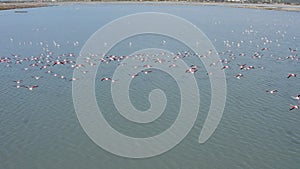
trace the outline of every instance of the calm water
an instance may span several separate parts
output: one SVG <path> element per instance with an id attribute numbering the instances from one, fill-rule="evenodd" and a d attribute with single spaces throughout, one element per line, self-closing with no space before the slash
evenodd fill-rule
<path id="1" fill-rule="evenodd" d="M 269 11 L 249 9 L 238 9 L 220 6 L 195 6 L 115 4 L 98 4 L 88 5 L 80 4 L 28 9 L 28 13 L 18 14 L 12 10 L 0 11 L 0 58 L 19 56 L 8 66 L 6 62 L 0 63 L 0 102 L 0 168 L 10 169 L 59 168 L 146 168 L 191 168 L 299 168 L 300 152 L 300 110 L 289 111 L 290 104 L 297 105 L 297 101 L 290 97 L 300 93 L 299 78 L 286 78 L 288 73 L 300 73 L 300 62 L 296 59 L 300 49 L 300 12 Z M 204 144 L 198 144 L 198 137 L 208 111 L 210 102 L 210 83 L 202 64 L 191 56 L 185 59 L 187 63 L 200 65 L 200 69 L 195 75 L 200 88 L 201 102 L 198 117 L 193 128 L 184 140 L 170 151 L 155 157 L 144 159 L 131 159 L 119 157 L 102 149 L 92 142 L 81 127 L 75 113 L 72 97 L 72 82 L 68 81 L 72 77 L 73 69 L 70 64 L 50 66 L 46 69 L 40 69 L 40 65 L 44 65 L 48 54 L 50 60 L 60 59 L 77 60 L 68 54 L 78 55 L 84 43 L 94 32 L 107 23 L 122 16 L 138 12 L 165 12 L 185 18 L 200 28 L 210 39 L 222 58 L 231 61 L 223 64 L 232 67 L 226 70 L 227 84 L 227 99 L 224 114 L 219 126 L 211 138 Z M 162 132 L 172 124 L 178 113 L 180 97 L 178 87 L 173 79 L 165 73 L 153 70 L 150 76 L 142 75 L 132 81 L 130 93 L 130 98 L 134 106 L 140 110 L 147 110 L 150 106 L 147 98 L 150 91 L 156 88 L 164 90 L 169 102 L 162 116 L 155 122 L 143 125 L 132 123 L 119 115 L 112 103 L 109 84 L 96 79 L 96 98 L 106 119 L 116 130 L 130 136 L 141 137 L 149 137 Z M 147 47 L 160 47 L 165 37 L 149 35 L 126 39 L 111 50 L 109 54 L 120 56 L 132 54 L 136 50 Z M 118 63 L 101 64 L 98 70 L 97 79 L 106 76 L 111 76 Z M 165 48 L 175 53 L 189 50 L 184 45 L 168 39 Z M 16 59 L 42 56 L 44 60 L 35 67 L 28 66 L 36 61 L 25 61 L 21 64 L 14 64 Z M 22 87 L 18 89 L 14 80 L 22 80 L 23 85 L 39 85 L 31 92 Z M 254 65 L 254 70 L 240 70 L 237 64 Z M 265 92 L 271 89 L 278 89 L 278 93 L 272 94 Z M 240 79 L 234 78 L 237 73 L 243 73 L 244 77 Z M 252 58 L 257 51 L 261 58 Z M 128 47 L 128 42 L 133 42 L 133 48 Z M 43 76 L 37 80 L 30 76 Z M 293 53 L 288 48 L 299 49 Z M 48 69 L 54 73 L 45 73 Z M 56 77 L 64 75 L 66 79 Z"/>

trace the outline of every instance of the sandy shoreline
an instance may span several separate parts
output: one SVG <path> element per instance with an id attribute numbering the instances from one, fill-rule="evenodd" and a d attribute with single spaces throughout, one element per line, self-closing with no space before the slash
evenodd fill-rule
<path id="1" fill-rule="evenodd" d="M 137 3 L 153 5 L 200 5 L 223 6 L 235 8 L 248 8 L 252 9 L 271 10 L 286 11 L 299 12 L 300 10 L 300 6 L 298 5 L 275 4 L 247 4 L 231 3 L 227 3 L 201 2 L 171 2 L 173 1 L 163 2 L 143 1 L 144 2 L 132 1 L 119 1 L 91 2 L 83 2 L 78 1 L 80 2 L 59 2 L 55 3 L 39 2 L 23 2 L 17 3 L 19 2 L 5 3 L 0 3 L 0 10 L 18 9 L 27 8 L 45 7 L 50 6 L 60 5 L 77 4 L 79 3 L 84 4 L 95 4 L 99 3 L 114 4 L 137 4 Z"/>
<path id="2" fill-rule="evenodd" d="M 243 4 L 239 4 L 239 5 L 232 6 L 230 7 L 243 8 L 257 9 L 266 10 L 270 10 L 285 11 L 296 12 L 300 12 L 300 6 L 294 5 L 278 4 L 273 4 L 275 5 L 271 4 L 267 5 L 261 4 L 246 4 L 248 5 Z"/>
<path id="3" fill-rule="evenodd" d="M 37 2 L 26 2 L 14 3 L 16 2 L 10 3 L 5 3 L 1 2 L 0 5 L 0 10 L 5 10 L 16 9 L 29 8 L 44 7 L 51 5 L 49 3 Z"/>

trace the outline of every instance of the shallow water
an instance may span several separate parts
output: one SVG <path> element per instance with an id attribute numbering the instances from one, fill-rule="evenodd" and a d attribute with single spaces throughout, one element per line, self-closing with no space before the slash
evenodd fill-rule
<path id="1" fill-rule="evenodd" d="M 299 104 L 289 96 L 300 94 L 299 78 L 286 78 L 288 73 L 300 73 L 299 60 L 284 59 L 289 56 L 298 54 L 300 49 L 299 12 L 268 11 L 260 10 L 231 8 L 220 6 L 192 6 L 117 4 L 78 4 L 41 8 L 28 9 L 28 13 L 18 14 L 12 10 L 0 11 L 0 57 L 11 57 L 16 54 L 23 58 L 47 53 L 47 49 L 55 56 L 72 53 L 77 56 L 85 42 L 94 32 L 107 23 L 122 16 L 139 12 L 163 12 L 173 14 L 186 19 L 202 30 L 212 42 L 218 52 L 227 52 L 219 56 L 232 62 L 225 64 L 232 68 L 226 70 L 227 88 L 227 96 L 226 105 L 221 122 L 212 137 L 204 144 L 198 144 L 198 138 L 210 105 L 210 83 L 202 63 L 192 57 L 184 59 L 190 64 L 198 64 L 201 68 L 195 75 L 199 88 L 201 101 L 198 117 L 193 128 L 182 142 L 168 152 L 151 158 L 141 159 L 132 159 L 116 156 L 98 147 L 84 132 L 76 116 L 72 98 L 72 82 L 55 77 L 36 67 L 27 66 L 36 61 L 31 61 L 6 67 L 6 63 L 0 63 L 1 86 L 0 93 L 0 168 L 12 169 L 21 168 L 26 169 L 43 168 L 192 168 L 299 168 L 300 152 L 300 132 L 299 128 L 300 114 L 298 110 L 289 111 L 290 104 Z M 131 122 L 122 117 L 111 103 L 110 84 L 96 80 L 96 96 L 98 104 L 107 120 L 116 130 L 130 136 L 141 137 L 148 137 L 162 132 L 170 126 L 177 116 L 180 98 L 178 87 L 172 78 L 163 72 L 153 70 L 149 76 L 142 75 L 132 81 L 130 89 L 130 98 L 134 106 L 141 111 L 149 108 L 148 95 L 152 89 L 159 88 L 165 91 L 168 102 L 165 112 L 157 121 L 143 125 Z M 125 40 L 109 52 L 115 55 L 129 55 L 140 48 L 153 47 L 161 47 L 161 42 L 165 37 L 149 35 Z M 118 63 L 100 64 L 96 78 L 112 75 Z M 63 65 L 55 65 L 47 69 L 64 76 L 68 79 L 72 78 L 73 68 Z M 189 50 L 183 45 L 168 39 L 166 49 L 175 52 Z M 17 89 L 13 80 L 23 79 L 23 84 L 40 85 L 31 92 L 25 88 Z M 240 70 L 237 64 L 244 64 L 256 66 L 254 70 Z M 264 91 L 277 88 L 278 94 L 269 94 Z M 262 54 L 262 58 L 251 59 L 255 52 Z M 243 73 L 245 78 L 235 79 L 237 73 Z M 38 80 L 32 79 L 33 75 L 44 76 Z M 128 48 L 127 44 L 132 41 L 134 48 Z M 295 53 L 290 53 L 289 48 L 298 49 Z M 76 57 L 61 56 L 76 61 Z M 262 51 L 263 46 L 270 49 Z M 53 42 L 61 44 L 59 48 Z M 245 52 L 245 56 L 238 55 Z M 27 72 L 22 69 L 28 67 Z"/>

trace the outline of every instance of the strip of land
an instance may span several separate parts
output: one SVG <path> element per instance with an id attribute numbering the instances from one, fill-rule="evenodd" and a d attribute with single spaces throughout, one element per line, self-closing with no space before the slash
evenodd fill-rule
<path id="1" fill-rule="evenodd" d="M 236 8 L 247 8 L 254 9 L 269 10 L 288 11 L 299 12 L 300 10 L 300 6 L 298 5 L 275 4 L 249 4 L 243 3 L 213 2 L 198 2 L 188 1 L 190 2 L 184 1 L 166 1 L 162 2 L 146 1 L 123 1 L 105 0 L 105 2 L 104 1 L 100 2 L 87 2 L 83 1 L 69 2 L 56 2 L 52 3 L 42 2 L 4 2 L 6 3 L 0 2 L 0 10 L 19 9 L 26 8 L 47 7 L 45 6 L 62 5 L 78 3 L 83 3 L 87 4 L 91 3 L 138 3 L 146 4 L 167 5 L 219 5 Z"/>
<path id="2" fill-rule="evenodd" d="M 48 3 L 40 2 L 8 2 L 6 3 L 0 3 L 0 10 L 18 9 L 27 8 L 31 8 L 42 7 L 49 6 L 49 4 Z"/>
<path id="3" fill-rule="evenodd" d="M 247 4 L 245 5 L 241 4 L 239 5 L 235 5 L 230 7 L 242 8 L 259 9 L 266 10 L 270 10 L 285 11 L 296 12 L 300 12 L 300 6 L 292 5 L 274 4 L 276 5 L 266 5 L 254 4 L 256 5 L 250 4 L 252 5 Z"/>

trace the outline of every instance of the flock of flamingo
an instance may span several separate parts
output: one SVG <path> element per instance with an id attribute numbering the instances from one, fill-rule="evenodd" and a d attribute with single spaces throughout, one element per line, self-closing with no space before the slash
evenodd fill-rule
<path id="1" fill-rule="evenodd" d="M 0 60 L 0 66 L 9 68 L 23 65 L 19 67 L 24 71 L 34 70 L 33 72 L 41 71 L 46 73 L 43 76 L 34 74 L 31 75 L 32 80 L 32 84 L 24 84 L 24 79 L 12 79 L 12 86 L 21 89 L 25 89 L 32 91 L 39 87 L 38 80 L 51 76 L 66 81 L 70 81 L 81 80 L 72 76 L 68 77 L 57 72 L 56 70 L 59 70 L 65 67 L 72 69 L 79 69 L 83 74 L 90 73 L 83 68 L 90 66 L 96 66 L 99 62 L 102 64 L 107 64 L 120 62 L 127 58 L 132 58 L 140 60 L 142 64 L 147 58 L 143 55 L 125 56 L 107 55 L 103 55 L 100 58 L 96 53 L 85 57 L 85 64 L 80 64 L 76 63 L 77 54 L 71 53 L 56 54 L 49 49 L 51 45 L 41 42 L 36 44 L 42 47 L 43 52 L 36 56 L 25 57 L 18 54 L 11 54 L 11 56 L 2 56 Z M 260 59 L 264 56 L 263 52 L 271 50 L 272 48 L 256 46 L 257 50 L 249 56 L 249 53 L 236 53 L 229 49 L 233 44 L 239 47 L 243 42 L 234 43 L 227 41 L 223 41 L 228 50 L 217 53 L 221 56 L 227 55 L 229 58 L 219 60 L 210 64 L 210 66 L 222 65 L 220 69 L 226 72 L 232 69 L 239 71 L 240 72 L 232 77 L 240 80 L 245 78 L 244 71 L 250 71 L 254 69 L 263 69 L 266 67 L 259 65 L 260 66 L 249 65 L 245 63 L 239 64 L 235 64 L 230 61 L 243 57 L 248 57 L 251 59 Z M 170 68 L 177 68 L 176 60 L 191 57 L 209 57 L 210 50 L 204 55 L 197 54 L 190 51 L 181 51 L 174 54 L 170 61 L 158 58 L 152 58 L 155 63 L 168 63 Z M 288 56 L 275 58 L 277 60 L 288 60 L 299 63 L 299 59 L 297 56 L 297 49 L 287 48 L 286 50 L 290 53 Z M 148 74 L 155 70 L 151 69 L 153 65 L 146 64 L 142 66 L 144 70 L 136 74 L 130 74 L 130 78 L 137 78 L 141 73 Z M 291 96 L 291 98 L 297 101 L 297 104 L 291 104 L 289 110 L 291 111 L 296 109 L 300 109 L 299 102 L 300 104 L 300 93 L 295 96 Z M 198 65 L 191 65 L 187 70 L 186 68 L 185 73 L 197 73 L 200 68 Z M 297 72 L 291 72 L 286 74 L 286 77 L 281 77 L 288 79 L 297 78 Z M 99 79 L 99 81 L 106 81 L 117 82 L 119 80 L 104 76 Z M 266 89 L 265 92 L 271 94 L 279 93 L 279 89 Z M 53 42 L 53 48 L 61 48 L 60 44 L 54 41 Z M 265 43 L 271 43 L 269 39 L 264 37 L 260 39 Z M 131 41 L 127 48 L 130 48 L 134 45 Z M 79 42 L 77 41 L 72 45 L 79 46 Z M 212 75 L 212 72 L 206 72 L 207 76 Z M 127 64 L 125 63 L 119 63 L 119 65 L 124 66 Z M 13 38 L 10 38 L 11 43 L 14 43 Z M 168 42 L 163 41 L 163 45 Z M 33 45 L 30 41 L 28 44 Z M 19 43 L 21 46 L 23 43 Z"/>

